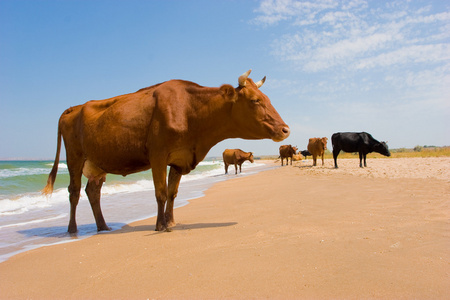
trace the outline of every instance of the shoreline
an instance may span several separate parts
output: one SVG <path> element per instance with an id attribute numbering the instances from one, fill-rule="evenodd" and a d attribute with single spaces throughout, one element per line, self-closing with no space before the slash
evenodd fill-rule
<path id="1" fill-rule="evenodd" d="M 325 167 L 310 167 L 312 160 L 296 162 L 291 166 L 264 171 L 248 176 L 241 176 L 217 183 L 204 192 L 205 196 L 188 201 L 191 203 L 175 210 L 176 225 L 170 233 L 154 232 L 155 217 L 129 224 L 113 232 L 94 236 L 75 243 L 49 246 L 21 253 L 0 264 L 0 289 L 4 299 L 32 298 L 37 299 L 148 299 L 232 299 L 265 298 L 278 299 L 317 298 L 321 299 L 398 298 L 444 299 L 450 292 L 449 263 L 450 191 L 450 158 L 440 158 L 436 160 L 409 158 L 405 161 L 374 159 L 368 160 L 368 169 L 352 167 L 356 160 L 340 160 L 340 169 L 332 169 L 332 160 L 325 161 Z"/>
<path id="2" fill-rule="evenodd" d="M 69 216 L 69 207 L 67 189 L 62 187 L 63 194 L 67 194 L 61 203 L 52 199 L 53 204 L 44 210 L 31 210 L 25 214 L 3 216 L 0 225 L 0 262 L 6 261 L 10 257 L 22 252 L 50 245 L 71 242 L 76 242 L 94 235 L 98 234 L 90 205 L 83 188 L 77 210 L 77 222 L 79 226 L 79 232 L 75 235 L 67 234 L 67 227 Z M 108 225 L 114 231 L 130 223 L 156 216 L 157 204 L 154 196 L 153 181 L 146 179 L 150 188 L 130 192 L 106 193 L 102 195 L 102 210 Z M 189 204 L 189 200 L 204 196 L 204 192 L 214 184 L 234 177 L 234 167 L 232 167 L 233 172 L 225 176 L 223 169 L 212 170 L 210 174 L 195 173 L 183 178 L 175 204 L 175 208 Z M 243 172 L 237 176 L 247 176 L 273 166 L 267 161 L 257 161 L 255 165 L 243 165 Z M 109 186 L 105 184 L 103 191 Z M 62 196 L 57 196 L 53 199 L 58 199 Z M 136 184 L 134 181 L 128 184 Z"/>

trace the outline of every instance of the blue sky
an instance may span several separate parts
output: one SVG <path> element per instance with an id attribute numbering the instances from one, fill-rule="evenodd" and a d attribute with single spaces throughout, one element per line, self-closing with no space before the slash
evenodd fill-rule
<path id="1" fill-rule="evenodd" d="M 133 1 L 83 1 L 1 0 L 0 6 L 0 159 L 53 159 L 56 148 L 57 123 L 60 115 L 66 108 L 94 99 L 103 99 L 136 91 L 141 88 L 172 79 L 187 79 L 208 87 L 229 83 L 237 87 L 237 77 L 249 69 L 253 70 L 251 77 L 258 80 L 267 75 L 267 80 L 262 89 L 291 129 L 291 136 L 279 144 L 269 140 L 249 141 L 235 139 L 221 142 L 210 151 L 209 155 L 220 155 L 225 148 L 240 148 L 258 155 L 277 154 L 280 144 L 292 144 L 305 150 L 309 138 L 327 136 L 339 131 L 367 131 L 377 139 L 387 141 L 390 148 L 411 147 L 418 145 L 450 145 L 450 2 L 441 0 L 387 1 L 295 1 L 291 0 L 233 1 Z"/>

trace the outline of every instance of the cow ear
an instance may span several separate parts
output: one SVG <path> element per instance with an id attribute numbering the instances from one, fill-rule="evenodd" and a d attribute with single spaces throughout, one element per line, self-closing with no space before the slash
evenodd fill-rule
<path id="1" fill-rule="evenodd" d="M 222 94 L 222 95 L 226 100 L 234 102 L 236 101 L 237 97 L 236 91 L 234 87 L 228 84 L 225 84 L 220 87 L 220 90 Z"/>

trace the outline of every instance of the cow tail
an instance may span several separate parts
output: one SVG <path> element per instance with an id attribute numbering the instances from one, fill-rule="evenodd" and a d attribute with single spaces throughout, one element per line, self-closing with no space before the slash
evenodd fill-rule
<path id="1" fill-rule="evenodd" d="M 56 155 L 52 169 L 48 177 L 47 183 L 43 190 L 42 191 L 43 194 L 48 195 L 52 194 L 53 190 L 53 188 L 57 173 L 58 169 L 59 161 L 61 146 L 61 133 L 60 126 L 58 126 L 58 130 L 57 149 Z"/>

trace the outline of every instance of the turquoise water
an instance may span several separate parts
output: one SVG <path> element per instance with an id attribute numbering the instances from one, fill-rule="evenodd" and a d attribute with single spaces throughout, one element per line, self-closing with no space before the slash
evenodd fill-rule
<path id="1" fill-rule="evenodd" d="M 30 249 L 50 244 L 73 241 L 97 234 L 95 221 L 83 186 L 77 212 L 78 235 L 74 236 L 67 233 L 67 228 L 69 217 L 69 205 L 67 187 L 69 183 L 69 177 L 66 162 L 60 162 L 52 196 L 47 198 L 40 193 L 47 181 L 48 175 L 53 165 L 53 161 L 0 161 L 0 262 L 17 253 Z M 157 208 L 152 179 L 151 171 L 145 171 L 124 177 L 108 174 L 102 189 L 102 210 L 107 223 L 113 230 L 118 229 L 131 222 L 151 217 L 156 215 Z M 182 177 L 178 195 L 175 202 L 177 207 L 186 205 L 189 199 L 201 197 L 204 191 L 214 183 L 236 177 L 232 166 L 229 171 L 229 175 L 225 175 L 222 161 L 204 160 L 191 173 Z M 245 176 L 273 167 L 256 162 L 252 164 L 248 162 L 244 163 L 242 173 L 236 176 Z M 87 179 L 83 178 L 84 186 Z"/>

